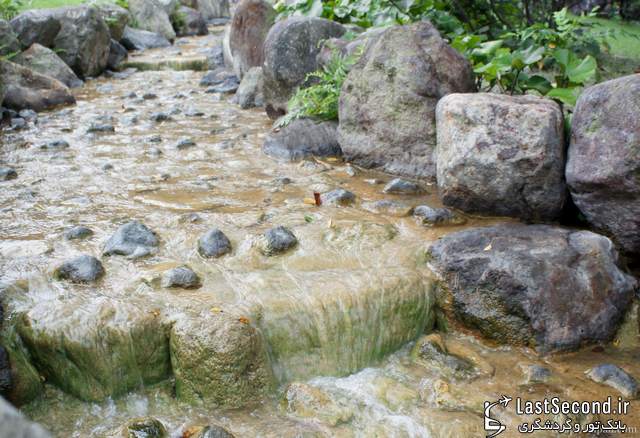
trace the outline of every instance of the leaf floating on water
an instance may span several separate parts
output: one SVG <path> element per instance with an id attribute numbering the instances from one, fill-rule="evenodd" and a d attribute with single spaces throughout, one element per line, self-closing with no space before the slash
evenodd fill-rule
<path id="1" fill-rule="evenodd" d="M 309 215 L 305 215 L 304 218 L 305 222 L 310 223 L 311 223 L 315 220 L 314 219 L 313 217 Z"/>
<path id="2" fill-rule="evenodd" d="M 484 251 L 490 251 L 492 248 L 492 244 L 487 245 L 484 249 Z"/>
<path id="3" fill-rule="evenodd" d="M 316 205 L 315 199 L 309 198 L 304 198 L 303 203 L 304 201 L 304 204 L 312 205 Z"/>
<path id="4" fill-rule="evenodd" d="M 217 307 L 213 307 L 209 310 L 213 313 L 223 313 L 223 310 L 221 308 Z"/>
<path id="5" fill-rule="evenodd" d="M 243 316 L 243 317 L 238 318 L 239 322 L 240 322 L 244 324 L 249 324 L 250 322 L 250 320 L 246 317 Z"/>

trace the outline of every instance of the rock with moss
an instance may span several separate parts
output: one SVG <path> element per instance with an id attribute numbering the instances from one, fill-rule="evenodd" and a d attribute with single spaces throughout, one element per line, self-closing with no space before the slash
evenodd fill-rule
<path id="1" fill-rule="evenodd" d="M 119 42 L 123 36 L 125 27 L 132 21 L 130 12 L 126 9 L 114 3 L 106 2 L 97 3 L 97 7 L 100 12 L 103 19 L 108 26 L 111 38 Z"/>
<path id="2" fill-rule="evenodd" d="M 573 201 L 589 223 L 596 229 L 612 237 L 623 251 L 634 254 L 640 253 L 640 223 L 637 218 L 640 213 L 640 121 L 640 73 L 595 85 L 585 90 L 579 98 L 572 121 L 572 131 L 566 170 L 566 178 Z"/>
<path id="3" fill-rule="evenodd" d="M 100 401 L 112 396 L 118 396 L 136 388 L 143 383 L 154 383 L 167 378 L 171 371 L 169 353 L 168 330 L 157 314 L 128 303 L 98 297 L 94 298 L 77 298 L 69 300 L 39 302 L 27 311 L 17 316 L 16 329 L 29 353 L 31 361 L 45 379 L 70 394 L 87 401 Z"/>
<path id="4" fill-rule="evenodd" d="M 170 18 L 170 14 L 175 10 L 176 2 L 171 2 L 171 4 L 166 4 L 159 0 L 129 0 L 129 10 L 136 28 L 159 34 L 169 41 L 173 41 L 176 37 Z"/>
<path id="5" fill-rule="evenodd" d="M 0 342 L 3 346 L 7 356 L 9 376 L 9 386 L 4 389 L 1 394 L 18 407 L 30 402 L 39 396 L 43 390 L 42 381 L 39 373 L 31 363 L 29 354 L 24 344 L 17 333 L 12 321 L 11 325 L 5 322 L 2 334 L 0 337 Z"/>
<path id="6" fill-rule="evenodd" d="M 273 377 L 264 341 L 261 334 L 252 324 L 248 318 L 229 310 L 214 312 L 207 309 L 198 315 L 185 315 L 178 317 L 172 327 L 170 336 L 171 360 L 176 382 L 176 394 L 179 399 L 191 403 L 204 402 L 226 407 L 239 407 L 249 403 L 266 394 L 273 388 Z"/>
<path id="7" fill-rule="evenodd" d="M 54 45 L 54 41 L 61 28 L 61 24 L 50 12 L 50 10 L 36 9 L 32 9 L 23 12 L 12 19 L 10 23 L 23 49 L 26 49 L 36 42 L 45 47 L 52 48 Z"/>
<path id="8" fill-rule="evenodd" d="M 52 77 L 63 83 L 67 86 L 72 88 L 81 86 L 83 83 L 76 75 L 70 67 L 53 51 L 36 43 L 27 50 L 14 57 L 12 61 L 30 69 L 38 73 Z"/>
<path id="9" fill-rule="evenodd" d="M 342 87 L 339 106 L 339 142 L 347 159 L 366 168 L 378 168 L 390 173 L 408 176 L 435 179 L 436 165 L 435 149 L 436 143 L 435 108 L 439 99 L 450 93 L 476 91 L 471 65 L 462 55 L 446 43 L 435 28 L 428 21 L 410 25 L 390 27 L 376 38 L 371 38 L 360 59 L 351 70 Z"/>
<path id="10" fill-rule="evenodd" d="M 157 33 L 139 29 L 135 29 L 126 25 L 121 42 L 122 45 L 129 50 L 135 50 L 140 51 L 148 49 L 157 48 L 168 47 L 172 44 L 165 37 Z"/>
<path id="11" fill-rule="evenodd" d="M 0 19 L 0 56 L 8 56 L 13 54 L 20 53 L 21 47 L 17 36 L 8 22 L 4 20 Z"/>
<path id="12" fill-rule="evenodd" d="M 184 6 L 180 6 L 172 13 L 171 17 L 177 36 L 181 37 L 188 36 L 201 36 L 209 34 L 207 24 L 201 13 L 194 9 Z"/>
<path id="13" fill-rule="evenodd" d="M 429 250 L 430 266 L 441 279 L 439 302 L 449 317 L 489 338 L 505 344 L 533 346 L 540 352 L 549 352 L 576 349 L 584 344 L 611 341 L 631 302 L 638 281 L 620 269 L 617 251 L 609 238 L 587 231 L 579 231 L 544 225 L 505 224 L 492 227 L 472 229 L 448 235 L 434 244 Z"/>
<path id="14" fill-rule="evenodd" d="M 287 413 L 300 418 L 310 418 L 318 420 L 332 426 L 336 426 L 348 422 L 353 418 L 354 414 L 353 410 L 347 406 L 342 406 L 338 403 L 332 400 L 328 394 L 321 389 L 308 384 L 295 382 L 291 384 L 286 388 L 282 403 L 283 407 Z"/>
<path id="15" fill-rule="evenodd" d="M 128 421 L 121 427 L 113 431 L 107 435 L 107 438 L 168 438 L 169 435 L 163 423 L 157 419 L 152 417 L 142 417 L 138 418 L 134 418 Z"/>

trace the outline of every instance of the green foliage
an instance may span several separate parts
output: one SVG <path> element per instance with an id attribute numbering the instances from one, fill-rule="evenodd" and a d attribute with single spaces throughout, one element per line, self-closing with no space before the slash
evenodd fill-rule
<path id="1" fill-rule="evenodd" d="M 338 120 L 338 103 L 342 86 L 349 71 L 361 55 L 361 50 L 357 50 L 352 56 L 343 57 L 335 49 L 329 63 L 320 70 L 309 74 L 305 82 L 311 85 L 299 89 L 289 101 L 287 114 L 278 121 L 278 126 L 284 126 L 297 118 L 308 117 L 323 120 Z"/>
<path id="2" fill-rule="evenodd" d="M 129 4 L 128 0 L 115 0 L 115 4 L 125 9 L 129 10 Z"/>
<path id="3" fill-rule="evenodd" d="M 2 19 L 9 20 L 15 17 L 20 11 L 22 4 L 20 0 L 0 0 L 0 18 Z"/>

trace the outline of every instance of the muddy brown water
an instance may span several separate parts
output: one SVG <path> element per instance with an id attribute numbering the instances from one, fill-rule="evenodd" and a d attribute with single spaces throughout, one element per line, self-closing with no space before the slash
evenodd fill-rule
<path id="1" fill-rule="evenodd" d="M 457 331 L 444 336 L 446 342 L 483 366 L 483 374 L 470 380 L 441 377 L 439 371 L 411 359 L 412 342 L 396 345 L 391 355 L 378 344 L 380 338 L 393 345 L 400 339 L 386 336 L 396 328 L 375 315 L 391 300 L 377 293 L 383 284 L 402 299 L 413 295 L 412 280 L 430 278 L 421 254 L 439 236 L 469 227 L 493 224 L 502 219 L 469 218 L 464 226 L 428 228 L 407 217 L 373 213 L 364 208 L 368 202 L 384 199 L 400 200 L 410 205 L 441 205 L 432 186 L 421 196 L 384 195 L 381 189 L 391 176 L 357 169 L 353 177 L 346 162 L 310 160 L 299 163 L 280 163 L 263 155 L 260 148 L 271 124 L 261 109 L 246 111 L 229 102 L 230 95 L 208 94 L 198 84 L 204 72 L 166 70 L 135 72 L 123 79 L 105 78 L 90 81 L 76 93 L 78 105 L 40 114 L 37 124 L 24 131 L 1 133 L 0 161 L 16 168 L 20 177 L 0 186 L 0 279 L 6 284 L 26 284 L 28 291 L 6 304 L 10 312 L 38 309 L 43 319 L 56 317 L 48 311 L 67 305 L 88 313 L 83 331 L 91 326 L 91 313 L 107 300 L 115 306 L 130 304 L 176 318 L 186 309 L 232 306 L 242 308 L 273 344 L 273 365 L 281 386 L 268 398 L 248 401 L 246 409 L 224 410 L 205 405 L 193 406 L 175 400 L 172 380 L 99 403 L 85 403 L 47 384 L 44 396 L 24 407 L 24 412 L 60 437 L 100 437 L 132 417 L 151 415 L 161 420 L 176 438 L 192 424 L 213 423 L 225 426 L 238 437 L 336 436 L 341 437 L 484 437 L 482 406 L 504 394 L 531 400 L 555 396 L 568 400 L 601 400 L 619 393 L 587 379 L 583 372 L 604 361 L 617 364 L 640 377 L 637 321 L 629 320 L 612 346 L 543 358 L 528 349 L 492 346 Z M 81 252 L 100 256 L 102 247 L 117 227 L 131 218 L 142 221 L 161 237 L 159 254 L 136 262 L 120 257 L 102 258 L 107 274 L 97 285 L 89 287 L 57 282 L 51 279 L 52 267 Z M 330 401 L 327 410 L 341 412 L 338 422 L 323 415 L 287 409 L 282 402 L 284 389 L 289 382 L 304 382 L 323 391 Z M 255 238 L 270 227 L 286 224 L 299 237 L 299 247 L 284 256 L 266 258 L 254 249 Z M 153 51 L 133 59 L 150 63 L 184 57 L 190 63 L 220 35 L 188 39 L 184 45 Z M 234 248 L 230 255 L 214 261 L 202 259 L 196 251 L 197 238 L 214 225 L 228 234 Z M 166 269 L 186 263 L 202 277 L 203 288 L 188 291 L 162 289 L 154 279 Z M 314 206 L 312 194 L 338 188 L 348 189 L 357 195 L 356 205 L 349 207 Z M 291 351 L 276 345 L 285 330 L 292 339 L 312 331 L 317 337 L 319 346 Z M 545 384 L 525 385 L 523 366 L 540 363 L 551 369 L 553 378 Z M 495 409 L 494 414 L 509 427 L 502 436 L 517 436 L 517 424 L 532 417 L 516 417 L 511 409 Z M 88 225 L 96 234 L 87 240 L 67 242 L 61 234 L 72 225 Z M 620 418 L 640 435 L 640 406 L 633 401 L 629 415 Z M 86 130 L 94 121 L 113 123 L 115 133 L 91 134 Z M 60 138 L 68 142 L 71 148 L 58 151 L 42 150 L 41 145 Z M 181 138 L 192 138 L 196 146 L 181 151 L 175 147 Z M 161 123 L 151 121 L 151 114 L 161 111 L 171 115 L 171 120 Z M 140 99 L 145 92 L 157 94 L 156 99 Z M 335 316 L 347 307 L 357 312 Z M 550 432 L 537 432 L 538 436 L 558 436 Z M 159 143 L 149 141 L 156 135 L 162 137 Z"/>

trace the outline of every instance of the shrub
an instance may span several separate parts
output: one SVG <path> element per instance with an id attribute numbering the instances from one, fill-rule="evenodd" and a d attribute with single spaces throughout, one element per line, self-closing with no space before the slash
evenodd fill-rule
<path id="1" fill-rule="evenodd" d="M 20 0 L 0 0 L 0 18 L 7 20 L 14 18 L 20 12 L 21 2 Z"/>

